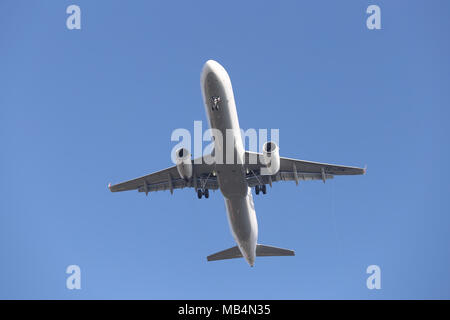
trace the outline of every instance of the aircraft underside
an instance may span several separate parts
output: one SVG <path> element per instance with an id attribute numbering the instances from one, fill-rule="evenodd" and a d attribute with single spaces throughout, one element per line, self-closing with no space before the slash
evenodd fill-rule
<path id="1" fill-rule="evenodd" d="M 201 76 L 201 88 L 207 117 L 211 127 L 221 133 L 223 139 L 214 139 L 214 155 L 206 155 L 199 159 L 191 159 L 190 151 L 183 148 L 176 151 L 176 165 L 172 167 L 138 178 L 120 183 L 109 187 L 112 192 L 131 190 L 148 193 L 168 189 L 172 194 L 174 190 L 188 187 L 194 189 L 199 199 L 203 197 L 209 198 L 209 189 L 219 189 L 224 196 L 229 225 L 237 246 L 218 252 L 207 257 L 208 262 L 242 257 L 253 267 L 256 256 L 293 256 L 295 251 L 258 244 L 258 227 L 251 189 L 255 187 L 255 194 L 266 194 L 268 185 L 280 181 L 295 181 L 320 180 L 325 181 L 337 175 L 357 175 L 365 173 L 365 169 L 361 168 L 314 162 L 280 157 L 277 144 L 269 141 L 264 144 L 262 153 L 249 152 L 244 150 L 231 82 L 227 72 L 218 62 L 209 59 L 204 65 Z"/>

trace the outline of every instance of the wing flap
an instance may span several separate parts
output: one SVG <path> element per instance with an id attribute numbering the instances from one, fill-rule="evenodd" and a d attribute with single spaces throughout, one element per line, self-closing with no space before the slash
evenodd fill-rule
<path id="1" fill-rule="evenodd" d="M 283 171 L 271 176 L 266 175 L 254 174 L 256 175 L 250 174 L 247 177 L 247 182 L 249 187 L 253 187 L 257 185 L 266 184 L 270 184 L 271 182 L 284 181 L 304 181 L 319 180 L 323 180 L 322 173 L 297 173 L 297 177 L 293 172 L 289 172 Z M 330 174 L 325 174 L 325 179 L 332 179 L 335 177 Z"/>
<path id="2" fill-rule="evenodd" d="M 357 167 L 332 164 L 315 162 L 281 157 L 280 160 L 280 171 L 285 171 L 292 170 L 295 163 L 296 170 L 300 173 L 320 173 L 323 169 L 325 173 L 336 175 L 358 175 L 365 174 L 365 169 Z"/>
<path id="3" fill-rule="evenodd" d="M 209 177 L 207 181 L 201 178 L 197 178 L 197 185 L 199 188 L 202 187 L 212 190 L 217 190 L 218 188 L 217 177 Z M 180 179 L 172 180 L 172 189 L 180 189 L 194 187 L 193 179 L 188 180 Z M 170 190 L 170 184 L 168 180 L 163 182 L 155 184 L 147 184 L 147 191 L 152 192 Z M 138 187 L 138 192 L 146 192 L 145 187 L 142 182 L 142 186 Z"/>

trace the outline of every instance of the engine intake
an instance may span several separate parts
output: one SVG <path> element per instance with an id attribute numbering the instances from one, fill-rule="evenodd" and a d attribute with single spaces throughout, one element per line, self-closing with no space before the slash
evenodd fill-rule
<path id="1" fill-rule="evenodd" d="M 266 165 L 266 167 L 262 167 L 261 170 L 261 175 L 273 175 L 277 173 L 279 171 L 280 167 L 280 162 L 279 149 L 277 145 L 273 142 L 269 141 L 270 142 L 266 142 L 263 146 L 263 150 L 262 163 Z"/>
<path id="2" fill-rule="evenodd" d="M 193 171 L 192 162 L 190 152 L 185 148 L 181 148 L 176 151 L 176 162 L 177 170 L 181 178 L 185 179 L 186 180 L 190 179 L 192 177 Z"/>

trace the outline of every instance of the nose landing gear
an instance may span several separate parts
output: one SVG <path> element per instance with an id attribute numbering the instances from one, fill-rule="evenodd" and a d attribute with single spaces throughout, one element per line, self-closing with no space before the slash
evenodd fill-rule
<path id="1" fill-rule="evenodd" d="M 259 194 L 261 190 L 263 194 L 267 194 L 265 193 L 267 192 L 266 185 L 256 185 L 255 187 L 255 191 L 256 195 L 260 195 Z"/>
<path id="2" fill-rule="evenodd" d="M 211 96 L 212 105 L 211 109 L 213 110 L 211 111 L 218 110 L 219 110 L 219 104 L 221 101 L 221 100 L 220 96 L 213 96 L 212 98 Z"/>

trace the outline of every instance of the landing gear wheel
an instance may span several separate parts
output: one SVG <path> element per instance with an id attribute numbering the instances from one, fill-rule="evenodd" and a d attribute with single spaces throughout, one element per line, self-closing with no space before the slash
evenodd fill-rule
<path id="1" fill-rule="evenodd" d="M 262 185 L 261 188 L 261 189 L 264 195 L 265 194 L 266 194 L 267 189 L 266 191 L 266 185 Z"/>
<path id="2" fill-rule="evenodd" d="M 197 193 L 198 199 L 201 199 L 203 194 L 202 192 L 203 191 L 199 189 L 198 191 L 197 189 Z"/>
<path id="3" fill-rule="evenodd" d="M 259 195 L 260 190 L 260 186 L 258 185 L 255 186 L 255 191 L 256 195 Z"/>
<path id="4" fill-rule="evenodd" d="M 205 189 L 204 193 L 205 197 L 205 198 L 209 198 L 209 189 Z"/>
<path id="5" fill-rule="evenodd" d="M 219 110 L 219 105 L 221 100 L 220 96 L 214 96 L 212 97 L 211 98 L 212 104 L 212 108 L 213 112 L 215 110 Z"/>

